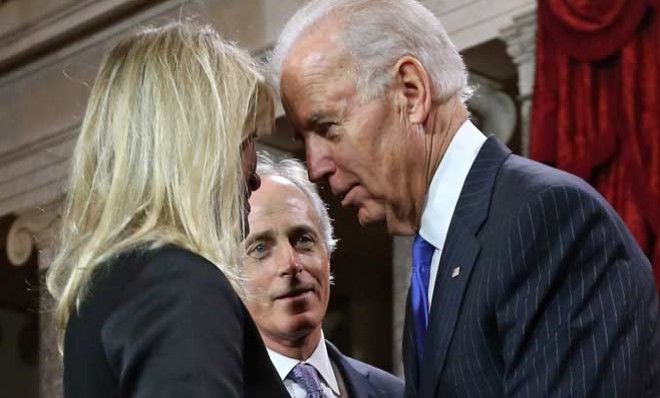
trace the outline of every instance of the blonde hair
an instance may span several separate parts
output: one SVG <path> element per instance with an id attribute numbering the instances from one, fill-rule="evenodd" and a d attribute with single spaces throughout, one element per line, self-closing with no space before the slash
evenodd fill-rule
<path id="1" fill-rule="evenodd" d="M 249 54 L 223 41 L 212 28 L 177 22 L 163 27 L 143 29 L 117 43 L 105 56 L 92 89 L 72 159 L 73 163 L 59 251 L 47 274 L 47 287 L 56 300 L 55 319 L 63 330 L 72 312 L 78 309 L 87 292 L 91 274 L 118 253 L 140 246 L 152 248 L 167 244 L 174 244 L 199 254 L 212 262 L 239 288 L 239 266 L 244 213 L 245 181 L 241 168 L 241 143 L 248 135 L 270 129 L 274 114 L 273 97 L 262 75 Z"/>

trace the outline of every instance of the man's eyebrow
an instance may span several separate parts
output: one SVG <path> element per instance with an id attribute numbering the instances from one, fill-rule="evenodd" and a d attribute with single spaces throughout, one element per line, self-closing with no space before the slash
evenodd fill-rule
<path id="1" fill-rule="evenodd" d="M 320 237 L 320 233 L 313 225 L 309 224 L 297 224 L 289 228 L 289 234 L 311 233 L 312 234 L 318 237 Z"/>
<path id="2" fill-rule="evenodd" d="M 312 127 L 317 126 L 320 122 L 322 120 L 329 117 L 332 113 L 321 111 L 318 111 L 314 112 L 307 118 L 306 123 L 308 127 Z"/>
<path id="3" fill-rule="evenodd" d="M 273 237 L 272 231 L 268 230 L 253 234 L 251 232 L 250 234 L 244 241 L 244 246 L 247 246 L 257 241 L 269 239 Z"/>

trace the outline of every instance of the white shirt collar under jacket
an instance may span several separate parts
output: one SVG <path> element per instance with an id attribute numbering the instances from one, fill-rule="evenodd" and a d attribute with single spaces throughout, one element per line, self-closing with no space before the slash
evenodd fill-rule
<path id="1" fill-rule="evenodd" d="M 321 377 L 321 382 L 327 385 L 337 397 L 340 395 L 339 385 L 333 370 L 327 350 L 324 337 L 322 332 L 319 343 L 313 353 L 307 360 L 303 361 L 285 356 L 267 348 L 269 356 L 277 371 L 281 379 L 284 381 L 293 368 L 299 363 L 302 362 L 310 364 L 317 370 Z"/>
<path id="2" fill-rule="evenodd" d="M 421 220 L 421 227 L 419 233 L 425 240 L 433 245 L 436 249 L 431 262 L 431 271 L 429 287 L 429 303 L 431 302 L 435 281 L 437 274 L 440 257 L 446 238 L 452 217 L 462 189 L 468 174 L 482 146 L 488 138 L 467 119 L 462 125 L 450 143 L 433 177 L 427 196 Z"/>

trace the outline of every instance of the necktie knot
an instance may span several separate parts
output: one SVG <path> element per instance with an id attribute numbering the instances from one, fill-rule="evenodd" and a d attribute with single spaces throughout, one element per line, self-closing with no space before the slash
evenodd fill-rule
<path id="1" fill-rule="evenodd" d="M 412 260 L 413 268 L 424 269 L 430 269 L 430 265 L 431 259 L 435 250 L 435 247 L 425 240 L 421 235 L 417 234 L 413 242 L 412 251 Z"/>
<path id="2" fill-rule="evenodd" d="M 289 378 L 302 387 L 307 393 L 307 398 L 325 398 L 319 378 L 316 370 L 312 365 L 301 362 L 296 365 L 289 374 Z"/>

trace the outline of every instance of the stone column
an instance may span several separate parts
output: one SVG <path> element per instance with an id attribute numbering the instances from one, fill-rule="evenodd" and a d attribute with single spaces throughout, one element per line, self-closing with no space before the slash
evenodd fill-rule
<path id="1" fill-rule="evenodd" d="M 489 134 L 493 133 L 506 144 L 508 144 L 515 130 L 517 119 L 517 104 L 509 95 L 502 91 L 501 84 L 494 80 L 471 72 L 469 82 L 471 86 L 476 87 L 476 91 L 468 102 L 468 108 L 472 116 L 472 119 L 484 133 Z"/>
<path id="2" fill-rule="evenodd" d="M 13 265 L 19 266 L 27 262 L 35 248 L 38 252 L 39 268 L 39 274 L 42 281 L 46 269 L 52 260 L 55 250 L 55 245 L 59 223 L 59 213 L 62 203 L 61 199 L 32 210 L 20 213 L 11 226 L 7 238 L 7 257 Z M 40 289 L 41 310 L 39 314 L 39 332 L 40 336 L 39 351 L 39 397 L 58 398 L 63 397 L 62 384 L 62 360 L 57 348 L 56 329 L 51 314 L 53 302 L 44 285 L 40 284 Z"/>
<path id="3" fill-rule="evenodd" d="M 535 75 L 536 20 L 536 10 L 534 9 L 514 17 L 512 25 L 500 30 L 500 38 L 507 44 L 507 51 L 518 68 L 518 79 L 519 93 L 518 102 L 520 107 L 521 121 L 521 131 L 522 135 L 521 146 L 524 157 L 529 155 L 529 147 L 531 112 L 532 98 Z"/>
<path id="4" fill-rule="evenodd" d="M 393 328 L 392 367 L 395 374 L 402 377 L 403 375 L 402 350 L 402 338 L 405 315 L 405 304 L 409 285 L 412 261 L 411 256 L 412 237 L 397 237 L 393 237 L 392 246 L 393 254 L 392 258 L 393 272 L 392 274 L 393 282 L 392 290 L 393 294 Z"/>

